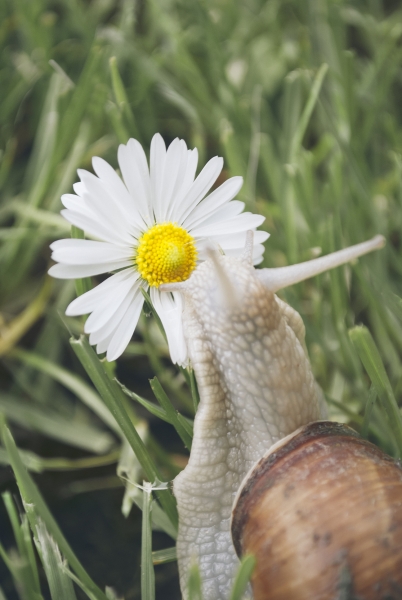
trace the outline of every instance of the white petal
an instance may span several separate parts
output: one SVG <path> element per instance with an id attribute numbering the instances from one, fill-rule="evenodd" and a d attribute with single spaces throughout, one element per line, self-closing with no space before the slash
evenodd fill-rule
<path id="1" fill-rule="evenodd" d="M 180 203 L 177 207 L 174 217 L 179 223 L 183 223 L 187 217 L 206 194 L 213 185 L 221 172 L 223 167 L 223 159 L 220 157 L 214 157 L 204 167 Z"/>
<path id="2" fill-rule="evenodd" d="M 75 192 L 78 196 L 82 196 L 82 195 L 86 190 L 85 185 L 81 182 L 77 182 L 73 184 L 73 188 Z"/>
<path id="3" fill-rule="evenodd" d="M 75 299 L 70 303 L 66 310 L 66 316 L 75 316 L 87 314 L 91 312 L 102 302 L 104 298 L 108 296 L 111 290 L 119 287 L 120 283 L 131 277 L 133 282 L 137 280 L 139 276 L 138 272 L 133 268 L 128 268 L 113 275 L 94 288 Z"/>
<path id="4" fill-rule="evenodd" d="M 87 190 L 82 197 L 87 205 L 97 217 L 97 219 L 104 227 L 112 229 L 117 232 L 122 241 L 129 243 L 132 239 L 129 224 L 119 205 L 113 199 L 100 179 L 88 172 L 83 170 L 78 170 L 78 174 L 86 186 Z"/>
<path id="5" fill-rule="evenodd" d="M 98 304 L 87 320 L 84 327 L 85 333 L 93 333 L 101 330 L 120 309 L 128 295 L 129 296 L 133 296 L 132 292 L 138 288 L 139 282 L 132 278 L 129 278 L 114 289 L 110 291 L 108 295 Z M 94 343 L 98 343 L 96 339 Z M 103 334 L 101 338 L 105 337 Z"/>
<path id="6" fill-rule="evenodd" d="M 137 162 L 141 159 L 141 155 L 136 144 L 130 143 L 126 145 L 120 145 L 118 151 L 118 159 L 124 182 L 133 200 L 135 206 L 145 223 L 150 226 L 151 221 L 150 217 L 149 194 L 149 176 L 143 172 L 142 165 Z"/>
<path id="7" fill-rule="evenodd" d="M 232 200 L 221 207 L 212 214 L 205 218 L 201 220 L 198 225 L 194 229 L 198 229 L 201 227 L 205 227 L 208 225 L 217 223 L 228 220 L 240 214 L 244 210 L 245 203 L 237 200 Z M 190 232 L 193 231 L 189 229 Z"/>
<path id="8" fill-rule="evenodd" d="M 261 257 L 265 251 L 265 247 L 261 244 L 256 244 L 253 248 L 253 260 Z M 226 249 L 225 251 L 225 255 L 232 256 L 242 256 L 244 249 L 245 248 L 234 248 L 230 249 Z"/>
<path id="9" fill-rule="evenodd" d="M 243 251 L 245 246 L 246 240 L 247 232 L 243 232 L 239 233 L 226 235 L 212 236 L 208 237 L 212 242 L 216 242 L 223 250 L 235 249 L 239 248 Z M 269 234 L 264 231 L 254 231 L 254 245 L 263 243 L 269 238 Z"/>
<path id="10" fill-rule="evenodd" d="M 150 150 L 150 174 L 153 205 L 153 210 L 156 221 L 160 223 L 162 213 L 164 200 L 163 195 L 163 185 L 166 156 L 166 147 L 163 139 L 160 134 L 155 134 L 152 139 Z"/>
<path id="11" fill-rule="evenodd" d="M 84 212 L 80 212 L 73 210 L 66 209 L 61 211 L 63 217 L 72 224 L 86 232 L 89 236 L 105 241 L 117 244 L 121 244 L 122 240 L 119 235 L 119 232 L 99 222 L 96 215 L 92 211 Z M 132 244 L 133 246 L 135 242 L 133 238 Z"/>
<path id="12" fill-rule="evenodd" d="M 134 285 L 130 290 L 121 303 L 107 321 L 100 327 L 96 331 L 92 331 L 89 337 L 89 344 L 100 344 L 103 340 L 107 339 L 111 340 L 120 324 L 124 316 L 137 295 L 138 289 L 138 285 Z"/>
<path id="13" fill-rule="evenodd" d="M 265 250 L 265 246 L 262 245 L 262 244 L 258 244 L 254 246 L 253 251 L 253 260 L 258 259 L 263 256 Z"/>
<path id="14" fill-rule="evenodd" d="M 109 163 L 100 157 L 94 156 L 92 159 L 92 165 L 95 172 L 99 179 L 100 179 L 104 182 L 108 182 L 114 185 L 118 186 L 122 184 L 122 182 L 120 178 L 116 172 Z"/>
<path id="15" fill-rule="evenodd" d="M 73 265 L 79 265 L 103 263 L 115 262 L 119 260 L 128 260 L 133 258 L 133 252 L 132 248 L 125 246 L 119 246 L 105 242 L 77 239 L 66 239 L 64 240 L 59 240 L 51 244 L 52 254 L 52 260 L 61 263 Z"/>
<path id="16" fill-rule="evenodd" d="M 136 227 L 138 233 L 144 230 L 145 224 L 135 203 L 133 198 L 128 191 L 125 185 L 116 172 L 104 159 L 97 157 L 93 157 L 92 162 L 94 170 L 112 198 L 115 203 L 119 206 L 122 212 L 129 222 Z"/>
<path id="17" fill-rule="evenodd" d="M 151 300 L 160 318 L 166 333 L 170 353 L 172 362 L 184 366 L 187 361 L 187 346 L 184 338 L 182 320 L 183 301 L 180 293 L 174 293 L 173 296 L 169 293 L 165 292 L 161 292 L 156 288 L 152 287 L 150 291 Z"/>
<path id="18" fill-rule="evenodd" d="M 134 299 L 116 330 L 109 344 L 107 351 L 107 360 L 110 361 L 116 360 L 125 350 L 133 334 L 138 322 L 144 300 L 140 290 Z"/>
<path id="19" fill-rule="evenodd" d="M 123 217 L 120 212 L 113 209 L 114 202 L 105 189 L 100 193 L 92 189 L 92 194 L 85 189 L 81 196 L 77 196 L 72 194 L 64 194 L 61 198 L 63 205 L 69 210 L 84 217 L 86 224 L 86 232 L 92 236 L 114 241 L 121 242 L 126 238 L 126 243 L 132 243 L 133 237 L 125 234 L 126 230 L 130 230 L 134 236 L 139 237 L 140 233 L 140 229 L 129 225 L 130 219 Z M 61 210 L 61 213 L 66 219 L 71 221 L 68 217 L 69 213 Z M 105 188 L 105 184 L 93 176 L 92 177 Z M 92 233 L 93 227 L 97 227 L 98 233 Z M 105 194 L 102 202 L 98 202 L 102 198 L 102 194 Z M 117 219 L 112 220 L 117 214 Z M 109 216 L 113 213 L 113 217 Z"/>
<path id="20" fill-rule="evenodd" d="M 182 185 L 174 195 L 168 214 L 168 220 L 173 221 L 177 221 L 178 207 L 180 207 L 187 193 L 194 182 L 198 161 L 198 151 L 195 147 L 195 149 L 187 151 L 187 157 L 182 176 Z"/>
<path id="21" fill-rule="evenodd" d="M 85 325 L 85 333 L 90 333 L 89 340 L 89 344 L 100 344 L 103 340 L 112 338 L 121 321 L 138 292 L 140 281 L 128 281 L 129 287 L 127 292 L 127 288 L 122 290 L 124 296 L 122 300 L 113 307 L 113 302 L 100 304 L 88 319 Z M 120 289 L 123 287 L 120 284 Z"/>
<path id="22" fill-rule="evenodd" d="M 195 148 L 187 151 L 187 160 L 186 167 L 183 184 L 183 187 L 187 189 L 191 186 L 194 181 L 196 173 L 198 162 L 198 150 L 199 149 Z"/>
<path id="23" fill-rule="evenodd" d="M 151 210 L 151 185 L 150 174 L 147 159 L 143 148 L 139 142 L 131 137 L 127 145 L 135 157 L 143 188 L 144 189 L 147 202 L 147 206 L 148 210 Z"/>
<path id="24" fill-rule="evenodd" d="M 86 206 L 82 198 L 79 196 L 72 194 L 63 194 L 61 197 L 61 201 L 64 207 L 68 209 L 80 211 L 83 207 L 84 209 L 84 213 L 86 209 Z"/>
<path id="25" fill-rule="evenodd" d="M 250 213 L 243 213 L 226 221 L 213 224 L 203 227 L 198 227 L 192 230 L 191 234 L 196 237 L 206 237 L 216 235 L 222 235 L 232 233 L 236 233 L 254 229 L 262 224 L 265 219 L 265 217 L 261 215 L 257 215 Z"/>
<path id="26" fill-rule="evenodd" d="M 178 221 L 177 215 L 183 200 L 194 182 L 195 175 L 198 161 L 198 152 L 196 148 L 195 149 L 186 151 L 180 170 L 180 175 L 177 181 L 177 186 L 173 194 L 167 215 L 167 221 Z"/>
<path id="27" fill-rule="evenodd" d="M 48 272 L 52 277 L 63 279 L 74 279 L 93 276 L 114 271 L 115 270 L 130 266 L 132 265 L 132 260 L 122 260 L 111 263 L 105 263 L 82 265 L 75 265 L 57 264 L 51 267 Z"/>
<path id="28" fill-rule="evenodd" d="M 220 207 L 233 199 L 242 187 L 243 181 L 243 177 L 232 177 L 215 190 L 208 196 L 192 211 L 182 225 L 189 231 L 193 228 L 201 223 L 203 219 L 204 219 L 215 213 Z"/>
<path id="29" fill-rule="evenodd" d="M 99 342 L 96 346 L 96 350 L 98 354 L 101 354 L 107 351 L 107 348 L 113 336 L 114 331 L 113 333 L 108 336 L 104 339 Z"/>
<path id="30" fill-rule="evenodd" d="M 96 222 L 100 224 L 99 215 L 92 210 L 88 205 L 82 196 L 78 196 L 71 194 L 66 194 L 61 197 L 62 204 L 66 207 L 65 208 L 72 211 L 83 215 Z M 62 210 L 61 214 L 66 218 Z M 110 231 L 109 226 L 106 230 Z M 102 226 L 104 230 L 105 229 L 103 224 Z M 118 236 L 115 237 L 118 239 Z"/>
<path id="31" fill-rule="evenodd" d="M 106 323 L 96 331 L 90 333 L 89 338 L 90 345 L 101 344 L 105 340 L 111 340 L 116 330 L 134 298 L 135 294 L 135 291 L 131 291 L 126 297 Z M 106 347 L 104 351 L 108 348 Z"/>
<path id="32" fill-rule="evenodd" d="M 177 138 L 170 144 L 166 154 L 164 173 L 162 186 L 163 194 L 163 203 L 161 206 L 160 220 L 163 221 L 167 220 L 170 208 L 178 192 L 182 186 L 184 172 L 185 174 L 187 159 L 187 147 L 184 141 Z"/>
<path id="33" fill-rule="evenodd" d="M 105 225 L 100 222 L 99 215 L 89 208 L 83 197 L 70 194 L 66 194 L 61 197 L 62 204 L 66 207 L 66 211 L 60 211 L 63 217 L 71 222 L 76 218 L 86 224 L 86 229 L 85 229 L 87 236 L 94 238 L 100 238 L 115 242 L 121 242 L 118 232 L 109 227 L 105 227 Z M 96 229 L 97 229 L 97 233 L 90 233 Z"/>

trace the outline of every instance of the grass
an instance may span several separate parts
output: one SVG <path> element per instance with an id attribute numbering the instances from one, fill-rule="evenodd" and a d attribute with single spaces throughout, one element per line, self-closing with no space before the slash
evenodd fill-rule
<path id="1" fill-rule="evenodd" d="M 100 589 L 80 563 L 44 503 L 29 470 L 68 469 L 77 476 L 95 460 L 106 464 L 125 449 L 119 465 L 124 473 L 126 514 L 133 503 L 147 508 L 142 537 L 144 600 L 154 598 L 150 524 L 175 536 L 176 509 L 167 488 L 152 492 L 160 504 L 151 505 L 150 491 L 134 487 L 145 476 L 151 481 L 170 481 L 181 468 L 176 449 L 155 436 L 154 424 L 160 417 L 181 435 L 180 454 L 191 444 L 192 418 L 198 402 L 194 374 L 174 370 L 168 361 L 166 345 L 154 317 L 142 318 L 137 335 L 116 367 L 99 360 L 81 336 L 83 320 L 63 317 L 65 305 L 95 281 L 64 282 L 47 279 L 50 241 L 74 234 L 59 215 L 61 194 L 71 191 L 77 168 L 89 168 L 92 155 L 102 156 L 116 167 L 116 146 L 134 136 L 147 148 L 153 134 L 159 130 L 168 142 L 178 135 L 200 150 L 200 163 L 217 154 L 225 158 L 224 178 L 241 174 L 246 180 L 239 196 L 250 210 L 266 215 L 265 228 L 272 234 L 266 245 L 264 266 L 280 266 L 298 262 L 383 234 L 387 240 L 386 248 L 353 264 L 292 287 L 282 295 L 303 316 L 313 370 L 327 397 L 332 418 L 348 422 L 395 457 L 402 455 L 402 263 L 401 259 L 402 229 L 402 10 L 398 2 L 346 0 L 252 0 L 234 1 L 130 0 L 10 0 L 0 3 L 0 203 L 0 381 L 0 409 L 18 439 L 24 439 L 24 452 L 18 453 L 10 433 L 3 427 L 0 462 L 12 464 L 27 512 L 20 519 L 9 495 L 5 500 L 19 552 L 0 548 L 18 591 L 7 590 L 7 598 L 91 598 L 118 598 L 111 589 Z M 51 458 L 39 456 L 24 431 L 63 443 Z M 156 399 L 138 388 L 144 366 L 156 377 L 152 384 Z M 28 521 L 47 580 L 38 573 Z M 200 598 L 196 566 L 191 579 L 192 598 Z M 242 590 L 250 561 L 239 574 L 238 589 Z M 127 600 L 141 596 L 137 588 L 123 593 Z M 164 589 L 155 566 L 156 594 Z M 87 451 L 85 456 L 70 455 L 71 447 Z M 114 380 L 116 373 L 126 388 L 126 395 Z M 168 548 L 166 561 L 174 560 L 174 551 Z M 31 510 L 31 492 L 38 501 Z"/>

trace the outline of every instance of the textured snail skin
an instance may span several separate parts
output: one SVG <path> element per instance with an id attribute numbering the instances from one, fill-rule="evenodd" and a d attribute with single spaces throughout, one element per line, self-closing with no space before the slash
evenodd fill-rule
<path id="1" fill-rule="evenodd" d="M 243 483 L 235 503 L 232 526 L 233 541 L 239 556 L 250 552 L 258 559 L 252 578 L 254 600 L 338 600 L 342 598 L 364 600 L 401 600 L 402 594 L 402 466 L 345 425 L 329 422 L 318 422 L 307 425 L 289 439 L 273 448 L 256 464 Z"/>
<path id="2" fill-rule="evenodd" d="M 185 303 L 183 322 L 191 362 L 195 370 L 200 397 L 200 404 L 195 418 L 193 443 L 188 465 L 174 481 L 174 493 L 178 501 L 179 523 L 177 550 L 182 591 L 186 596 L 188 570 L 194 556 L 199 562 L 205 600 L 227 599 L 234 572 L 239 565 L 230 536 L 230 522 L 232 503 L 241 482 L 251 467 L 273 443 L 309 422 L 320 418 L 320 393 L 314 380 L 304 348 L 304 326 L 299 315 L 264 287 L 252 266 L 238 259 L 222 256 L 217 258 L 229 282 L 225 290 L 215 264 L 210 259 L 199 266 L 187 283 L 184 293 Z"/>

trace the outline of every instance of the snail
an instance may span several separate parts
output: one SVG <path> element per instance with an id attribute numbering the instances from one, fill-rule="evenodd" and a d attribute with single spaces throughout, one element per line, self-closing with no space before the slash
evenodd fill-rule
<path id="1" fill-rule="evenodd" d="M 233 545 L 231 534 L 232 504 L 236 497 L 244 498 L 241 491 L 243 479 L 271 447 L 307 424 L 321 420 L 326 417 L 322 393 L 313 377 L 304 341 L 305 329 L 300 315 L 275 295 L 277 291 L 354 259 L 384 245 L 384 238 L 378 235 L 371 240 L 298 265 L 272 269 L 254 269 L 252 262 L 253 233 L 248 231 L 245 249 L 241 259 L 222 255 L 216 250 L 210 249 L 208 259 L 199 266 L 187 281 L 160 286 L 163 291 L 181 292 L 184 299 L 183 326 L 191 362 L 196 376 L 201 401 L 195 419 L 192 449 L 187 466 L 174 480 L 173 489 L 178 504 L 179 524 L 177 552 L 182 593 L 186 599 L 189 568 L 195 558 L 198 562 L 203 585 L 203 600 L 227 600 L 239 561 L 235 549 L 242 553 L 242 542 L 237 539 Z M 238 519 L 235 515 L 237 537 L 241 535 Z M 279 596 L 291 600 L 291 596 Z"/>

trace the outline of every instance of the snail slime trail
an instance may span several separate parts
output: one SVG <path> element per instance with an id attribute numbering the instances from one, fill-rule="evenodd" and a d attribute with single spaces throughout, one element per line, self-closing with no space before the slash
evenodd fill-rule
<path id="1" fill-rule="evenodd" d="M 191 363 L 195 371 L 200 397 L 200 404 L 195 418 L 193 443 L 188 465 L 174 480 L 174 492 L 178 502 L 179 524 L 177 551 L 182 594 L 187 599 L 188 571 L 194 559 L 198 561 L 202 580 L 204 600 L 227 600 L 233 579 L 239 563 L 231 538 L 230 525 L 233 501 L 245 476 L 272 445 L 304 425 L 324 417 L 322 396 L 312 374 L 304 343 L 304 326 L 300 315 L 275 295 L 278 290 L 354 259 L 384 245 L 384 237 L 378 236 L 369 241 L 302 264 L 283 268 L 255 270 L 252 264 L 253 233 L 249 231 L 242 259 L 219 255 L 218 251 L 210 250 L 209 258 L 197 268 L 186 282 L 161 286 L 161 290 L 182 292 L 184 298 L 183 325 Z"/>

